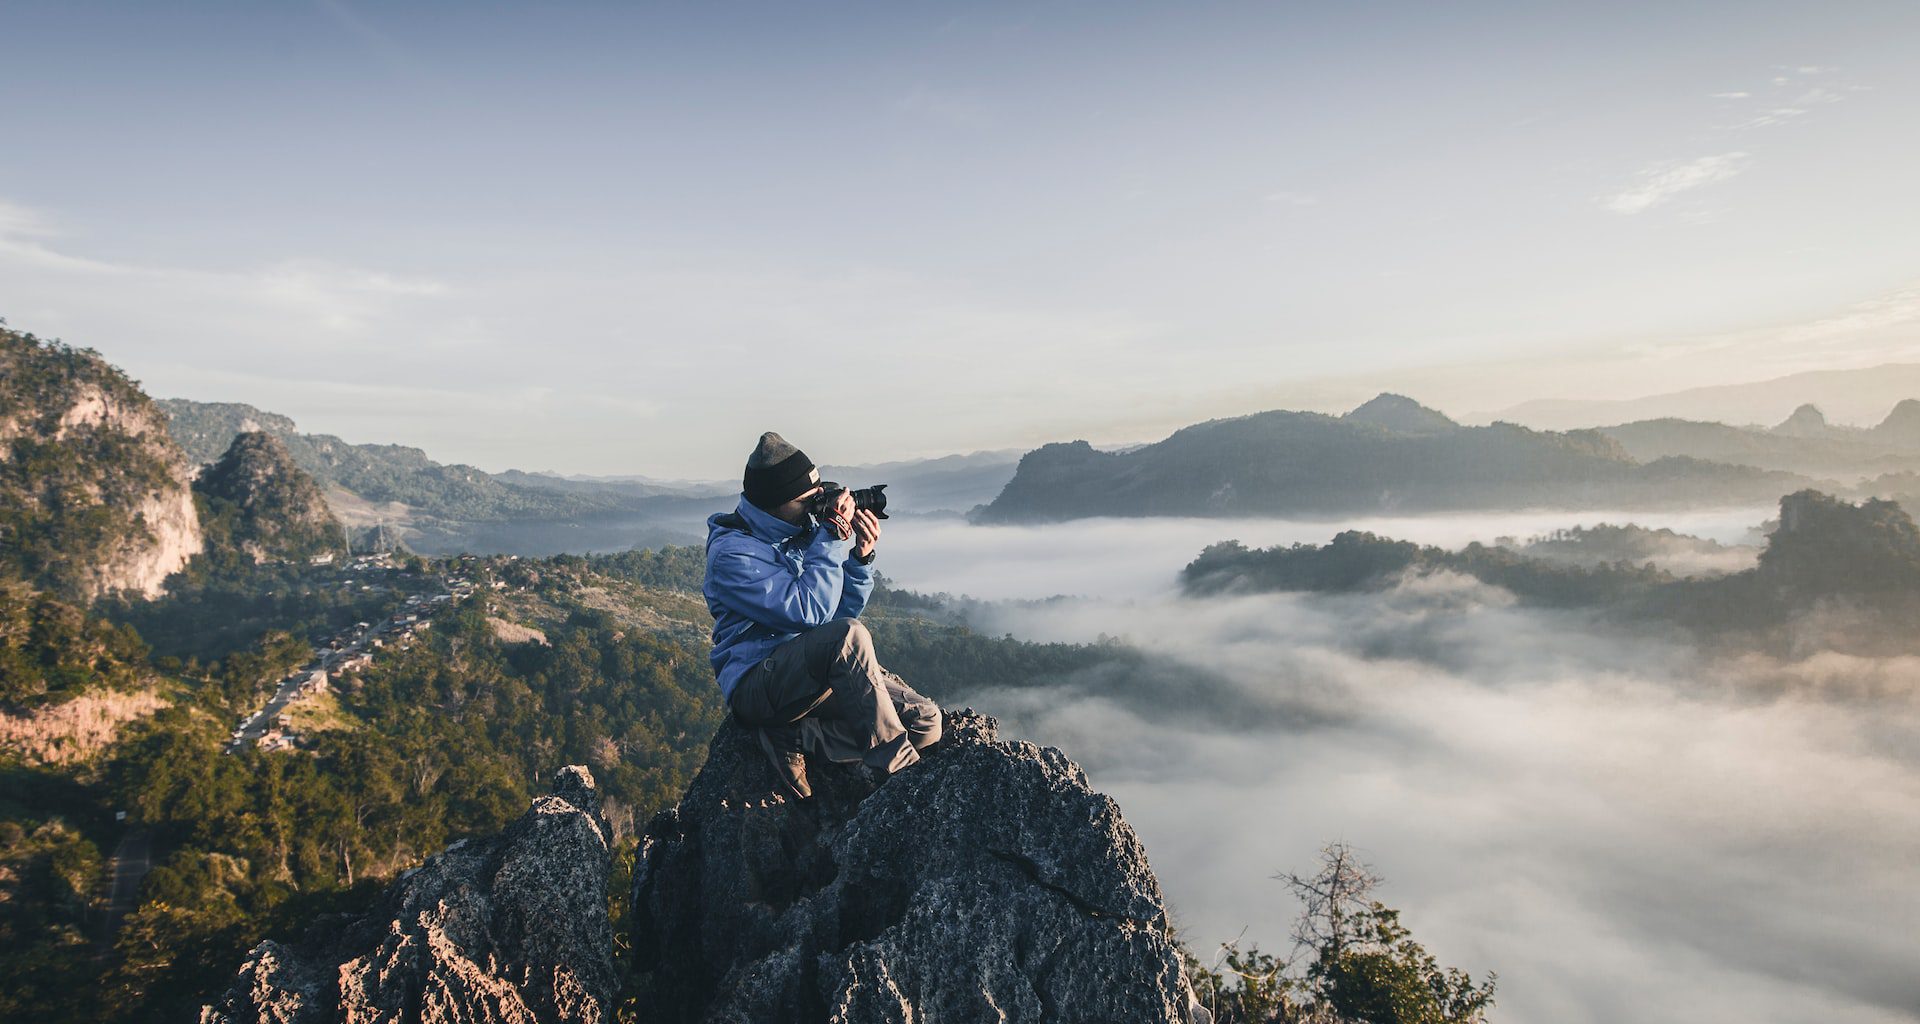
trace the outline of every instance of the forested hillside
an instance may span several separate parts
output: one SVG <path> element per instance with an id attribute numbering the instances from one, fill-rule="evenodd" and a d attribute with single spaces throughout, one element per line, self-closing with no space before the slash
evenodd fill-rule
<path id="1" fill-rule="evenodd" d="M 344 558 L 348 553 L 347 536 L 311 477 L 294 464 L 283 442 L 271 434 L 256 431 L 239 433 L 219 460 L 204 468 L 193 489 L 206 503 L 202 519 L 213 545 L 235 548 L 255 562 Z"/>
<path id="2" fill-rule="evenodd" d="M 635 823 L 678 798 L 723 713 L 707 658 L 708 615 L 697 591 L 705 560 L 697 547 L 602 556 L 462 563 L 490 584 L 405 650 L 384 650 L 333 688 L 331 709 L 300 750 L 224 752 L 232 723 L 261 701 L 267 684 L 308 655 L 308 637 L 355 615 L 379 616 L 397 605 L 398 594 L 361 597 L 330 567 L 288 563 L 195 568 L 171 598 L 108 605 L 120 627 L 22 595 L 13 613 L 51 621 L 7 653 L 9 704 L 19 712 L 116 679 L 164 678 L 175 700 L 81 763 L 54 766 L 7 758 L 8 795 L 0 805 L 0 865 L 7 871 L 0 911 L 0 974 L 24 980 L 1 996 L 8 1019 L 75 1020 L 178 1019 L 216 988 L 242 951 L 263 936 L 292 933 L 324 910 L 359 907 L 383 883 L 456 838 L 495 831 L 522 810 L 558 763 L 592 765 L 628 859 Z M 957 625 L 919 620 L 915 601 L 887 592 L 876 601 L 872 618 L 894 668 L 937 696 L 981 678 L 1028 686 L 1115 660 L 1118 651 L 980 638 Z M 110 892 L 115 852 L 132 837 L 149 847 L 153 865 L 115 926 Z M 402 573 L 424 579 L 451 568 L 450 561 L 416 560 Z M 134 622 L 172 652 L 152 661 Z"/>
<path id="3" fill-rule="evenodd" d="M 296 464 L 324 486 L 339 487 L 370 503 L 401 502 L 431 516 L 454 519 L 483 519 L 519 516 L 592 516 L 624 507 L 606 495 L 570 494 L 503 483 L 475 466 L 438 464 L 420 449 L 394 444 L 351 444 L 335 436 L 300 433 L 292 419 L 237 403 L 205 403 L 182 399 L 165 399 L 155 403 L 167 414 L 169 430 L 196 463 L 216 462 L 241 432 L 263 432 L 279 438 Z"/>
<path id="4" fill-rule="evenodd" d="M 1408 577 L 1444 571 L 1464 574 L 1506 590 L 1528 603 L 1547 607 L 1586 608 L 1623 619 L 1681 624 L 1705 637 L 1738 637 L 1738 642 L 1763 651 L 1816 641 L 1837 650 L 1868 654 L 1920 651 L 1910 624 L 1920 609 L 1920 530 L 1898 503 L 1873 499 L 1857 504 L 1807 489 L 1780 498 L 1780 517 L 1754 567 L 1730 573 L 1683 578 L 1647 562 L 1614 561 L 1587 564 L 1474 543 L 1458 550 L 1419 545 L 1360 531 L 1342 531 L 1328 544 L 1251 549 L 1233 540 L 1210 546 L 1182 570 L 1182 586 L 1192 596 L 1267 591 L 1339 592 L 1388 588 Z M 1787 623 L 1798 623 L 1798 631 L 1780 631 Z"/>

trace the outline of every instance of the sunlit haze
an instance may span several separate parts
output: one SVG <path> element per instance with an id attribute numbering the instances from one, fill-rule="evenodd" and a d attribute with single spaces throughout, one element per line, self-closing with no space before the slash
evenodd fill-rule
<path id="1" fill-rule="evenodd" d="M 780 429 L 820 460 L 863 462 L 1086 438 L 1102 444 L 1152 440 L 1192 421 L 1273 408 L 1346 409 L 1381 390 L 1398 390 L 1465 420 L 1540 398 L 1621 398 L 1817 369 L 1920 360 L 1920 205 L 1912 202 L 1920 8 L 1902 4 L 1698 4 L 1675 7 L 1381 4 L 731 5 L 364 5 L 327 0 L 309 5 L 8 4 L 0 14 L 0 129 L 0 307 L 13 327 L 98 348 L 157 396 L 246 402 L 352 441 L 415 444 L 441 462 L 587 473 L 729 478 L 759 430 Z"/>

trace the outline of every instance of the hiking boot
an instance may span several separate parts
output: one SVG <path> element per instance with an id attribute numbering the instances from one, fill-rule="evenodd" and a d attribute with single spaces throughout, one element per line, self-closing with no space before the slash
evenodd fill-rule
<path id="1" fill-rule="evenodd" d="M 784 791 L 792 799 L 798 801 L 811 799 L 812 793 L 808 779 L 805 756 L 801 747 L 799 729 L 791 725 L 763 728 L 758 730 L 759 744 L 772 763 L 775 775 Z"/>

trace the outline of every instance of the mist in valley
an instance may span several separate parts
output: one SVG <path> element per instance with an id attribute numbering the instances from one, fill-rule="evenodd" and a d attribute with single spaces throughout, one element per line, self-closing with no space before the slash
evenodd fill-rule
<path id="1" fill-rule="evenodd" d="M 884 572 L 901 587 L 973 597 L 952 603 L 978 632 L 1042 641 L 1122 640 L 1151 656 L 1140 667 L 1084 671 L 1042 688 L 980 687 L 960 699 L 1001 718 L 1007 734 L 1067 750 L 1140 832 L 1190 947 L 1203 956 L 1235 937 L 1283 953 L 1295 907 L 1272 874 L 1309 867 L 1320 844 L 1339 838 L 1360 848 L 1388 882 L 1381 895 L 1443 963 L 1500 974 L 1498 1018 L 1527 1021 L 1910 1021 L 1920 1000 L 1913 863 L 1920 859 L 1920 658 L 1860 658 L 1826 650 L 1792 660 L 1703 648 L 1659 625 L 1623 626 L 1587 613 L 1523 608 L 1506 591 L 1446 572 L 1407 580 L 1376 594 L 1180 597 L 1175 574 L 1206 544 L 1233 537 L 1255 546 L 1323 542 L 1344 527 L 1445 546 L 1628 521 L 1731 544 L 1751 544 L 1772 508 L 1741 508 L 1665 516 L 1545 513 L 1343 521 L 1091 520 L 1046 527 L 977 527 L 924 521 L 887 532 Z"/>

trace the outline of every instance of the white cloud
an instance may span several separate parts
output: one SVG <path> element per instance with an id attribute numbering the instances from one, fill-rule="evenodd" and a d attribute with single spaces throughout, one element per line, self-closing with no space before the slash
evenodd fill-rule
<path id="1" fill-rule="evenodd" d="M 1746 168 L 1749 158 L 1747 152 L 1733 152 L 1681 161 L 1667 161 L 1652 165 L 1640 171 L 1634 184 L 1626 189 L 1600 200 L 1605 209 L 1624 215 L 1638 214 L 1668 202 L 1681 193 L 1732 178 Z"/>
<path id="2" fill-rule="evenodd" d="M 1892 328 L 1920 323 L 1920 285 L 1897 290 L 1873 299 L 1854 304 L 1844 312 L 1808 323 L 1795 325 L 1780 332 L 1778 341 L 1789 346 L 1818 345 L 1823 347 Z"/>
<path id="3" fill-rule="evenodd" d="M 1779 126 L 1803 118 L 1816 108 L 1840 102 L 1850 93 L 1864 90 L 1869 87 L 1826 79 L 1830 84 L 1816 84 L 1806 80 L 1812 76 L 1831 76 L 1837 69 L 1817 66 L 1777 67 L 1775 72 L 1786 72 L 1771 78 L 1770 86 L 1762 89 L 1760 98 L 1769 108 L 1744 120 L 1715 127 L 1717 131 L 1738 132 Z M 1729 99 L 1756 98 L 1756 92 L 1740 91 L 1711 94 L 1714 98 Z"/>
<path id="4" fill-rule="evenodd" d="M 1284 952 L 1292 904 L 1268 876 L 1309 862 L 1317 842 L 1342 837 L 1361 847 L 1389 881 L 1381 895 L 1444 963 L 1500 973 L 1502 1019 L 1564 1022 L 1725 1020 L 1867 1024 L 1907 1019 L 1916 996 L 1910 865 L 1920 850 L 1920 769 L 1914 659 L 1814 654 L 1800 661 L 1702 654 L 1652 631 L 1628 634 L 1578 615 L 1519 608 L 1508 595 L 1465 578 L 1437 576 L 1367 596 L 1260 595 L 1187 601 L 1164 593 L 1181 548 L 1200 538 L 1187 522 L 1136 520 L 1020 529 L 903 525 L 887 558 L 914 564 L 922 588 L 1020 587 L 1035 552 L 1056 591 L 1101 596 L 971 607 L 969 617 L 981 632 L 1074 643 L 1117 634 L 1155 658 L 1136 671 L 1066 676 L 1043 688 L 977 689 L 940 696 L 1000 716 L 1007 735 L 1060 746 L 1123 808 L 1196 951 L 1241 932 L 1270 952 Z M 1424 523 L 1427 535 L 1502 532 L 1509 522 Z M 1210 539 L 1245 534 L 1246 523 L 1214 523 Z M 1145 552 L 1133 586 L 1115 577 Z M 1294 524 L 1321 537 L 1346 523 Z"/>
<path id="5" fill-rule="evenodd" d="M 50 218 L 40 211 L 25 206 L 0 199 L 0 240 L 34 237 L 45 237 L 56 233 Z"/>

